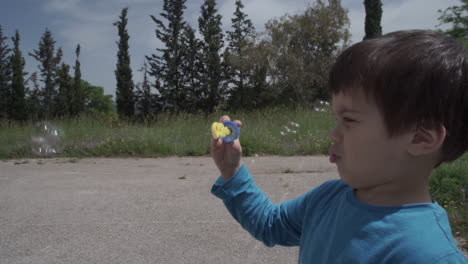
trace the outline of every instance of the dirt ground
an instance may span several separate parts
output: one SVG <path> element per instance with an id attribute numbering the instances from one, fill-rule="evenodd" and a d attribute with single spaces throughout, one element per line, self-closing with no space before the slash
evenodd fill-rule
<path id="1" fill-rule="evenodd" d="M 32 263 L 36 264 L 67 263 L 213 263 L 297 263 L 298 247 L 277 247 L 269 248 L 254 240 L 229 214 L 219 199 L 209 193 L 218 173 L 210 157 L 186 158 L 173 157 L 157 159 L 46 159 L 12 160 L 0 162 L 0 263 Z M 328 180 L 338 178 L 335 166 L 329 163 L 327 157 L 273 157 L 243 158 L 246 164 L 260 186 L 273 202 L 291 199 Z"/>

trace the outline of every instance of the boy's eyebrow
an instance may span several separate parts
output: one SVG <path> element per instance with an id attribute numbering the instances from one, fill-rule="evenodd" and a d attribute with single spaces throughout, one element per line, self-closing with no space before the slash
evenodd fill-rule
<path id="1" fill-rule="evenodd" d="M 348 108 L 342 108 L 339 112 L 338 110 L 338 114 L 341 114 L 339 115 L 346 113 L 354 113 L 358 114 L 363 113 L 359 111 L 354 109 Z M 334 110 L 333 112 L 335 112 Z"/>

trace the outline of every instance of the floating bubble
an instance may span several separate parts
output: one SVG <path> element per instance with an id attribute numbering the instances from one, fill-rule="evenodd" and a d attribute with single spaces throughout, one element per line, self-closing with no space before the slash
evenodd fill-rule
<path id="1" fill-rule="evenodd" d="M 31 137 L 31 142 L 32 152 L 37 155 L 41 156 L 45 156 L 58 154 L 62 152 L 62 141 L 64 133 L 61 129 L 50 123 L 46 121 L 41 121 L 33 125 Z"/>
<path id="2" fill-rule="evenodd" d="M 330 107 L 330 103 L 326 101 L 319 100 L 314 103 L 314 111 L 319 112 L 326 112 L 328 111 Z"/>
<path id="3" fill-rule="evenodd" d="M 300 126 L 300 124 L 291 121 L 287 123 L 287 125 L 282 126 L 280 130 L 280 135 L 285 136 L 291 135 L 293 134 L 297 134 L 298 130 L 298 129 Z"/>
<path id="4" fill-rule="evenodd" d="M 314 107 L 314 111 L 319 112 L 325 112 L 328 110 L 325 108 Z"/>

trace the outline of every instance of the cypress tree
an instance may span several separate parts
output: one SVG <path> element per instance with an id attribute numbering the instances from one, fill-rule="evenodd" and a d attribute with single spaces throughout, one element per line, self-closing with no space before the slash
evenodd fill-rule
<path id="1" fill-rule="evenodd" d="M 147 58 L 150 68 L 150 75 L 159 81 L 157 83 L 161 87 L 157 87 L 163 104 L 163 108 L 175 112 L 183 111 L 183 109 L 186 104 L 186 95 L 184 89 L 182 75 L 182 63 L 184 55 L 183 49 L 182 38 L 183 31 L 186 23 L 183 19 L 183 12 L 184 14 L 186 0 L 164 0 L 163 5 L 163 11 L 159 15 L 167 21 L 167 25 L 161 20 L 151 15 L 152 20 L 157 24 L 156 37 L 162 42 L 165 47 L 156 49 L 159 54 L 153 54 Z"/>
<path id="2" fill-rule="evenodd" d="M 58 103 L 60 102 L 59 93 L 59 86 L 58 88 L 59 83 L 58 80 L 60 77 L 61 59 L 63 55 L 63 51 L 62 48 L 58 48 L 54 60 L 55 62 L 53 74 L 54 79 L 53 86 L 53 91 L 52 104 L 50 108 L 52 112 L 51 117 L 59 117 L 59 113 L 61 116 L 64 111 L 66 112 L 66 109 L 61 108 L 62 106 Z"/>
<path id="3" fill-rule="evenodd" d="M 246 14 L 241 11 L 245 7 L 240 0 L 236 0 L 236 10 L 232 19 L 232 25 L 233 31 L 227 31 L 227 40 L 229 41 L 227 57 L 228 61 L 226 67 L 228 67 L 230 76 L 227 76 L 231 85 L 230 98 L 230 103 L 231 107 L 245 108 L 251 105 L 248 99 L 248 95 L 251 89 L 255 89 L 249 85 L 249 83 L 251 78 L 250 73 L 248 68 L 251 62 L 247 61 L 245 51 L 249 47 L 249 43 L 253 39 L 254 29 L 252 22 L 248 19 Z"/>
<path id="4" fill-rule="evenodd" d="M 11 90 L 11 101 L 9 109 L 9 117 L 17 121 L 25 121 L 27 118 L 27 113 L 25 97 L 24 72 L 25 61 L 22 55 L 22 53 L 19 47 L 20 41 L 20 36 L 18 30 L 16 30 L 15 36 L 11 38 L 14 44 L 14 48 L 13 53 L 11 57 L 12 77 Z"/>
<path id="5" fill-rule="evenodd" d="M 152 97 L 151 92 L 151 86 L 148 79 L 148 66 L 146 62 L 145 62 L 142 67 L 139 71 L 143 72 L 143 81 L 142 83 L 137 85 L 135 100 L 136 108 L 138 111 L 137 115 L 143 118 L 147 118 L 150 115 L 151 111 L 151 106 L 152 102 L 151 101 Z"/>
<path id="6" fill-rule="evenodd" d="M 9 102 L 10 94 L 11 70 L 10 59 L 10 54 L 11 50 L 6 42 L 8 38 L 3 35 L 3 30 L 0 24 L 0 119 L 7 119 L 8 117 Z"/>
<path id="7" fill-rule="evenodd" d="M 45 118 L 49 118 L 53 117 L 56 106 L 54 105 L 56 101 L 57 92 L 56 85 L 56 74 L 62 58 L 63 52 L 61 48 L 57 49 L 56 53 L 54 56 L 55 48 L 55 40 L 54 40 L 51 32 L 47 29 L 46 29 L 39 43 L 39 46 L 37 50 L 33 50 L 33 53 L 29 53 L 29 55 L 36 59 L 39 63 L 39 69 L 41 73 L 42 80 L 44 84 L 43 91 L 43 100 L 42 104 L 44 107 L 44 113 L 39 114 Z"/>
<path id="8" fill-rule="evenodd" d="M 202 49 L 203 53 L 202 58 L 205 64 L 201 79 L 202 80 L 201 85 L 204 89 L 203 93 L 206 99 L 204 100 L 203 107 L 204 112 L 208 113 L 212 113 L 218 105 L 222 103 L 223 95 L 223 91 L 221 90 L 222 78 L 222 72 L 220 55 L 220 51 L 224 44 L 221 20 L 221 15 L 217 14 L 216 4 L 215 0 L 205 0 L 204 4 L 201 7 L 201 15 L 198 20 L 199 24 L 199 30 L 203 38 L 202 41 Z"/>
<path id="9" fill-rule="evenodd" d="M 119 41 L 117 42 L 118 48 L 117 59 L 117 63 L 115 72 L 117 83 L 116 95 L 117 111 L 120 118 L 132 118 L 134 115 L 134 93 L 133 95 L 134 84 L 132 78 L 132 72 L 130 64 L 129 43 L 128 45 L 129 36 L 126 27 L 128 21 L 127 17 L 128 7 L 121 10 L 120 20 L 112 24 L 118 28 Z"/>
<path id="10" fill-rule="evenodd" d="M 70 66 L 64 63 L 62 63 L 57 72 L 57 80 L 58 92 L 56 100 L 56 116 L 61 118 L 71 116 L 71 112 L 70 110 L 72 106 L 71 85 L 71 78 L 69 74 Z"/>
<path id="11" fill-rule="evenodd" d="M 382 35 L 381 21 L 382 13 L 382 5 L 381 0 L 364 0 L 365 9 L 366 13 L 365 22 L 365 35 L 364 40 L 367 39 L 378 37 Z"/>
<path id="12" fill-rule="evenodd" d="M 76 56 L 76 59 L 74 69 L 74 75 L 73 88 L 71 93 L 70 93 L 69 100 L 71 107 L 72 105 L 70 113 L 73 116 L 77 116 L 83 112 L 84 110 L 84 96 L 82 87 L 81 82 L 81 74 L 79 57 L 80 55 L 80 45 L 78 44 L 75 52 Z"/>

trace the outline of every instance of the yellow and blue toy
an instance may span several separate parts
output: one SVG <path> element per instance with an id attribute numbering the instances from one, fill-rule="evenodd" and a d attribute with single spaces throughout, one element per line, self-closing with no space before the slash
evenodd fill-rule
<path id="1" fill-rule="evenodd" d="M 218 122 L 214 122 L 211 127 L 212 137 L 215 139 L 221 138 L 221 140 L 228 143 L 233 141 L 239 137 L 240 131 L 239 127 L 234 122 L 230 121 L 226 121 L 222 123 Z"/>

